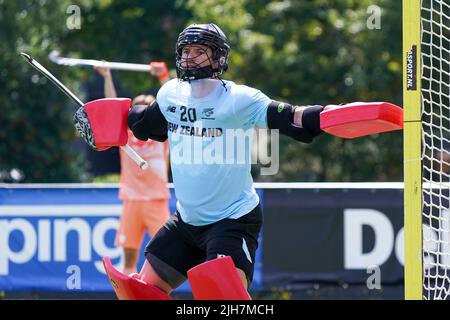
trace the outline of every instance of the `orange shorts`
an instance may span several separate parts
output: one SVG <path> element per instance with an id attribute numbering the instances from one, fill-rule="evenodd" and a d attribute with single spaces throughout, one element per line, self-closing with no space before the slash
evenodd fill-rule
<path id="1" fill-rule="evenodd" d="M 139 249 L 143 240 L 145 229 L 153 237 L 160 228 L 168 219 L 170 215 L 168 205 L 168 201 L 164 199 L 160 199 L 158 200 L 124 200 L 122 213 L 121 215 L 119 229 L 116 234 L 115 243 L 116 246 L 133 249 Z"/>

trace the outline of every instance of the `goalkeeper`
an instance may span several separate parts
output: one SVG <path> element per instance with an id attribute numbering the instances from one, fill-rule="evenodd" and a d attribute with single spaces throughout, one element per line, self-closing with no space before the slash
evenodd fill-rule
<path id="1" fill-rule="evenodd" d="M 234 147 L 233 141 L 239 133 L 251 137 L 249 133 L 257 127 L 274 129 L 300 142 L 309 143 L 322 132 L 320 113 L 325 109 L 321 106 L 298 107 L 285 102 L 274 101 L 258 90 L 221 79 L 222 74 L 227 70 L 230 47 L 226 37 L 216 24 L 195 24 L 189 26 L 180 33 L 176 45 L 176 67 L 178 79 L 170 80 L 160 88 L 155 102 L 149 106 L 135 105 L 128 111 L 128 125 L 136 138 L 146 141 L 150 139 L 162 142 L 168 140 L 173 181 L 177 200 L 176 211 L 151 240 L 145 250 L 146 259 L 140 273 L 127 277 L 116 273 L 108 259 L 103 261 L 119 298 L 168 299 L 171 291 L 188 279 L 195 298 L 218 299 L 250 299 L 247 289 L 253 278 L 255 255 L 263 219 L 258 196 L 254 188 L 251 173 L 250 148 L 251 142 Z M 90 137 L 89 132 L 83 133 L 83 126 L 79 125 L 83 137 Z M 238 159 L 243 153 L 245 162 Z"/>
<path id="2" fill-rule="evenodd" d="M 213 163 L 209 164 L 186 160 L 185 155 L 179 155 L 179 149 L 188 154 L 193 139 L 199 140 L 203 151 L 215 140 L 226 136 L 226 130 L 241 129 L 247 130 L 257 127 L 276 129 L 296 140 L 309 143 L 320 133 L 319 114 L 324 108 L 320 106 L 298 107 L 272 100 L 258 90 L 221 79 L 221 75 L 227 70 L 230 46 L 224 33 L 214 24 L 194 24 L 182 31 L 176 44 L 176 66 L 178 78 L 168 82 L 159 90 L 156 102 L 150 106 L 134 106 L 129 113 L 128 123 L 135 136 L 141 140 L 153 139 L 159 141 L 169 140 L 172 173 L 177 200 L 177 211 L 148 244 L 145 254 L 147 259 L 140 275 L 140 279 L 168 293 L 186 280 L 188 270 L 204 262 L 225 256 L 231 256 L 242 286 L 247 289 L 253 277 L 255 257 L 262 220 L 262 215 L 258 196 L 253 186 L 250 161 L 244 164 Z M 221 283 L 227 279 L 216 279 Z"/>

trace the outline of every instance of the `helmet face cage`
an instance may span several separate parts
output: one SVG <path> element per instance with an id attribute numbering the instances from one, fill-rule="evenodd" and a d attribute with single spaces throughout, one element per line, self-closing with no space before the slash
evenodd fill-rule
<path id="1" fill-rule="evenodd" d="M 222 73 L 226 71 L 228 67 L 227 63 L 228 55 L 230 48 L 228 41 L 224 33 L 214 24 L 205 24 L 197 25 L 195 24 L 188 27 L 181 32 L 178 38 L 176 46 L 176 65 L 177 75 L 180 80 L 191 80 L 207 78 L 218 78 Z M 205 67 L 191 68 L 186 68 L 182 66 L 182 50 L 187 45 L 204 45 L 212 49 L 212 57 L 207 57 L 212 59 L 211 64 Z"/>

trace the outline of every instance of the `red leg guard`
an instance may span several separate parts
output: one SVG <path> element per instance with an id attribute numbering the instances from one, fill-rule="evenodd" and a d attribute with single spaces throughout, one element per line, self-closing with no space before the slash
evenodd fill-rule
<path id="1" fill-rule="evenodd" d="M 242 283 L 231 257 L 227 256 L 228 257 L 219 258 L 205 262 L 191 269 L 187 273 L 188 277 L 195 300 L 252 300 L 249 294 Z"/>
<path id="2" fill-rule="evenodd" d="M 139 279 L 134 278 L 124 274 L 114 268 L 109 257 L 103 257 L 103 264 L 109 279 L 112 285 L 119 300 L 171 300 L 170 296 L 160 289 L 145 282 Z"/>

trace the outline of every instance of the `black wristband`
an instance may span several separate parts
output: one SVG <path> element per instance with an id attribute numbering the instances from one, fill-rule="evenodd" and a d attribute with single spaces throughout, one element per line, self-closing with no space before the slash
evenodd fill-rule
<path id="1" fill-rule="evenodd" d="M 310 131 L 306 128 L 301 127 L 297 126 L 293 123 L 293 119 L 295 108 L 291 105 L 287 103 L 272 101 L 268 107 L 267 114 L 267 121 L 269 129 L 279 129 L 280 133 L 284 135 L 288 136 L 298 141 L 309 143 L 313 140 L 313 136 Z"/>
<path id="2" fill-rule="evenodd" d="M 291 105 L 287 103 L 275 101 L 272 101 L 269 106 L 267 112 L 267 124 L 270 129 L 280 129 L 281 133 L 283 133 L 284 129 L 288 123 L 292 123 L 293 121 L 294 112 L 295 108 Z"/>
<path id="3" fill-rule="evenodd" d="M 302 116 L 302 126 L 310 131 L 313 136 L 316 136 L 324 132 L 320 129 L 320 113 L 323 111 L 324 107 L 319 105 L 315 105 L 311 106 L 307 106 L 304 110 Z"/>

